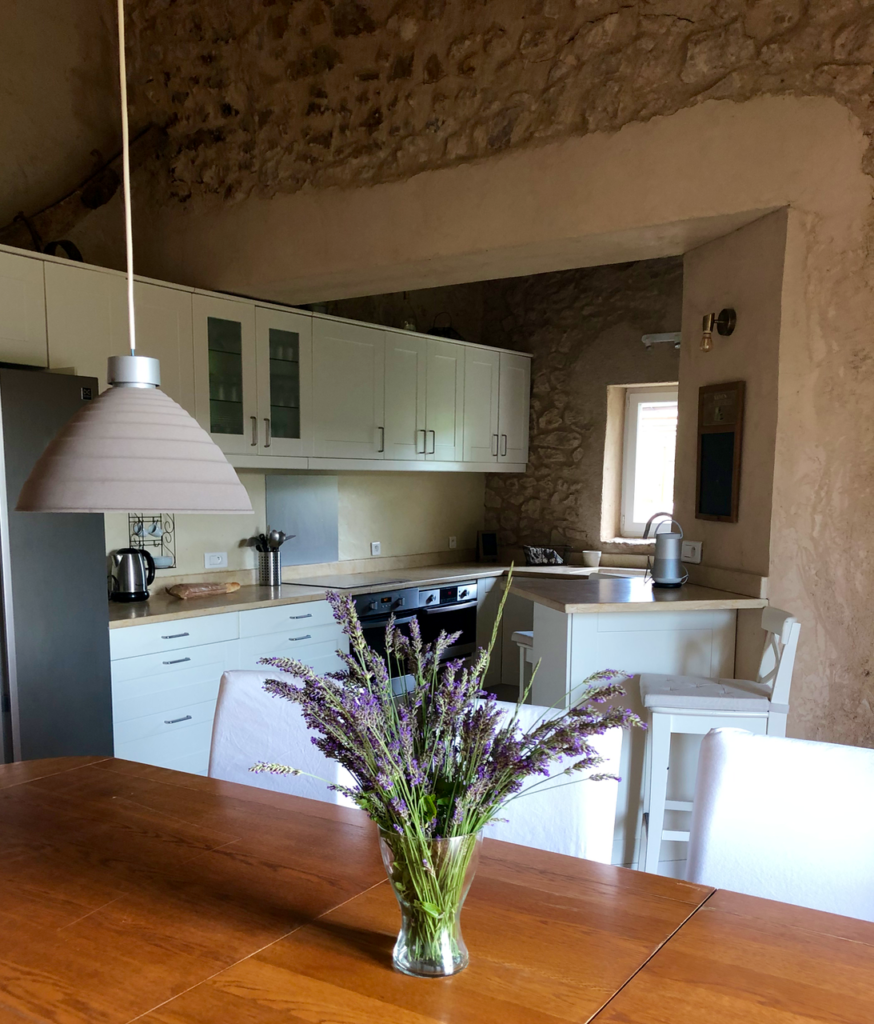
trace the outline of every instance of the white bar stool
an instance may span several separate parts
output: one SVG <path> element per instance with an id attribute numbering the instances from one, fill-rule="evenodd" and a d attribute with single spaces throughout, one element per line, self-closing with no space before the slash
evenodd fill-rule
<path id="1" fill-rule="evenodd" d="M 641 698 L 650 718 L 646 744 L 647 760 L 644 782 L 644 813 L 645 821 L 638 864 L 646 872 L 657 873 L 662 841 L 689 842 L 689 831 L 664 829 L 665 811 L 692 811 L 692 801 L 667 800 L 667 791 L 671 738 L 674 733 L 704 735 L 712 729 L 741 728 L 760 735 L 785 736 L 790 687 L 801 624 L 789 613 L 773 608 L 765 608 L 762 617 L 762 627 L 768 634 L 756 681 L 649 674 L 640 676 Z"/>
<path id="2" fill-rule="evenodd" d="M 522 630 L 514 632 L 511 638 L 513 642 L 517 644 L 519 651 L 519 701 L 521 702 L 524 696 L 526 683 L 526 664 L 533 665 L 534 661 L 533 656 L 533 631 Z"/>

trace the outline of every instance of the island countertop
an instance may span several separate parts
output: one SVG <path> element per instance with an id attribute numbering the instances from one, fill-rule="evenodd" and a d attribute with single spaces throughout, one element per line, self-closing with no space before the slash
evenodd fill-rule
<path id="1" fill-rule="evenodd" d="M 520 597 L 566 614 L 586 614 L 629 611 L 700 611 L 722 609 L 756 609 L 765 607 L 768 602 L 761 598 L 755 598 L 690 584 L 675 589 L 653 587 L 652 582 L 641 578 L 583 579 L 538 579 L 514 577 L 511 584 L 511 592 Z"/>

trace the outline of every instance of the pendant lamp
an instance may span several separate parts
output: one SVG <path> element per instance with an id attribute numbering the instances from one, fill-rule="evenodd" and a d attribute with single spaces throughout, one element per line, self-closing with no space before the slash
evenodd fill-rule
<path id="1" fill-rule="evenodd" d="M 159 360 L 136 355 L 132 229 L 123 0 L 118 0 L 119 63 L 122 116 L 123 174 L 129 327 L 131 355 L 110 357 L 108 371 L 109 388 L 94 401 L 83 406 L 47 447 L 24 484 L 16 507 L 18 511 L 57 512 L 149 512 L 250 514 L 253 510 L 247 492 L 222 452 L 209 435 L 185 410 L 160 390 Z"/>

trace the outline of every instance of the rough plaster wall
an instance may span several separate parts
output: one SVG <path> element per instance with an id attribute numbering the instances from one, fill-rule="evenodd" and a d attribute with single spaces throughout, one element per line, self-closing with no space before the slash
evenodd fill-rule
<path id="1" fill-rule="evenodd" d="M 874 49 L 874 10 L 855 0 L 815 3 L 799 0 L 504 0 L 500 3 L 448 3 L 444 0 L 303 0 L 234 0 L 209 4 L 201 0 L 138 0 L 131 2 L 132 80 L 137 121 L 166 124 L 174 146 L 167 187 L 175 198 L 214 197 L 224 201 L 330 185 L 352 186 L 406 177 L 417 172 L 555 138 L 611 130 L 709 98 L 744 99 L 767 92 L 835 96 L 874 129 L 869 97 Z"/>
<path id="2" fill-rule="evenodd" d="M 592 547 L 616 551 L 629 547 L 628 543 L 601 544 L 602 486 L 608 386 L 677 381 L 680 355 L 671 345 L 658 345 L 648 352 L 641 343 L 641 334 L 680 330 L 682 297 L 682 260 L 666 259 L 546 274 L 486 284 L 483 342 L 533 353 L 529 465 L 524 475 L 489 475 L 486 479 L 486 527 L 499 530 L 500 544 L 511 546 L 524 543 L 568 543 L 578 549 Z"/>
<path id="3" fill-rule="evenodd" d="M 20 210 L 30 214 L 60 199 L 94 170 L 96 149 L 108 159 L 120 146 L 114 4 L 109 0 L 5 0 L 0 6 L 0 175 L 0 226 L 9 222 Z"/>
<path id="4" fill-rule="evenodd" d="M 326 302 L 319 305 L 328 314 L 390 327 L 405 328 L 410 321 L 414 326 L 410 328 L 425 333 L 433 326 L 443 327 L 450 323 L 465 341 L 480 342 L 483 328 L 483 286 L 480 282 L 467 285 L 449 286 Z"/>

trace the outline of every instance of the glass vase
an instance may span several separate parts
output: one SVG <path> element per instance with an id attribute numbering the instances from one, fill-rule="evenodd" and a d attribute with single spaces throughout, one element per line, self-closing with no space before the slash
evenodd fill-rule
<path id="1" fill-rule="evenodd" d="M 430 839 L 401 835 L 380 830 L 380 848 L 386 870 L 401 911 L 402 925 L 392 954 L 395 967 L 406 974 L 423 977 L 450 976 L 464 969 L 469 961 L 469 955 L 461 934 L 460 914 L 477 866 L 482 842 L 482 833 L 443 839 Z"/>

